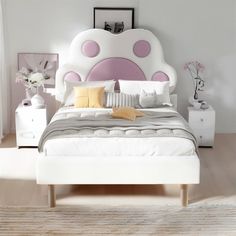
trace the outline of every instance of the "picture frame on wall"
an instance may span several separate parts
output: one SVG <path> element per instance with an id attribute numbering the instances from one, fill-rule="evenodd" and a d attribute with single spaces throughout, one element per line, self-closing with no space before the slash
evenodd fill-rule
<path id="1" fill-rule="evenodd" d="M 21 70 L 23 67 L 28 69 L 29 70 L 37 72 L 45 73 L 51 77 L 45 81 L 44 86 L 46 88 L 54 88 L 55 86 L 55 77 L 59 64 L 59 54 L 55 53 L 18 53 L 17 56 L 18 66 L 18 70 Z"/>
<path id="2" fill-rule="evenodd" d="M 99 7 L 95 7 L 94 10 L 94 28 L 98 28 L 106 30 L 112 33 L 113 33 L 117 34 L 129 29 L 133 29 L 134 27 L 134 8 L 119 8 Z"/>

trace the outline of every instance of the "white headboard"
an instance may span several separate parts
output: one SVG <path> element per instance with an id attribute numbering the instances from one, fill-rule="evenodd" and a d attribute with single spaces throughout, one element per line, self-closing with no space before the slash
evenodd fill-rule
<path id="1" fill-rule="evenodd" d="M 170 84 L 170 92 L 174 91 L 176 85 L 177 79 L 175 70 L 164 61 L 163 51 L 159 41 L 153 33 L 147 30 L 141 29 L 134 29 L 128 30 L 120 34 L 113 34 L 107 31 L 100 29 L 91 29 L 78 34 L 73 40 L 70 47 L 69 56 L 66 64 L 59 68 L 56 74 L 56 99 L 62 102 L 64 97 L 65 89 L 65 81 L 86 81 L 119 79 L 134 80 L 148 80 L 165 81 L 169 80 Z"/>

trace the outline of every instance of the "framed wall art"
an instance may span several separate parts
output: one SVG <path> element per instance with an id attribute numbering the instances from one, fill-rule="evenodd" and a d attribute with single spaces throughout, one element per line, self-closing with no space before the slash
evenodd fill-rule
<path id="1" fill-rule="evenodd" d="M 54 88 L 55 86 L 55 75 L 58 68 L 59 62 L 59 54 L 55 53 L 19 53 L 17 54 L 18 62 L 18 70 L 22 69 L 24 67 L 28 69 L 29 70 L 44 73 L 51 77 L 45 81 L 44 86 L 46 88 Z"/>
<path id="2" fill-rule="evenodd" d="M 110 8 L 106 7 L 106 8 L 99 7 L 95 7 L 94 10 L 94 28 L 98 28 L 106 30 L 116 34 L 120 33 L 126 30 L 134 28 L 134 8 Z"/>

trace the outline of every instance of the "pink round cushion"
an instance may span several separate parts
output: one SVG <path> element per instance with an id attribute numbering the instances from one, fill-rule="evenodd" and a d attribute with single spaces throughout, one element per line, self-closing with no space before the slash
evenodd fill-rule
<path id="1" fill-rule="evenodd" d="M 82 81 L 81 80 L 80 76 L 76 73 L 72 71 L 67 73 L 64 75 L 64 81 L 74 82 L 78 81 Z"/>
<path id="2" fill-rule="evenodd" d="M 116 80 L 117 82 L 115 88 L 115 89 L 119 89 L 118 81 L 119 79 L 124 80 L 146 80 L 144 73 L 137 64 L 128 59 L 124 58 L 117 58 L 113 57 L 115 58 L 108 58 L 101 61 L 94 66 L 90 71 L 86 79 L 88 81 L 110 80 Z"/>
<path id="3" fill-rule="evenodd" d="M 141 58 L 148 56 L 151 51 L 151 46 L 149 42 L 145 40 L 141 40 L 137 41 L 134 45 L 133 50 L 134 54 L 138 57 L 143 57 Z"/>
<path id="4" fill-rule="evenodd" d="M 94 57 L 98 55 L 100 51 L 100 47 L 99 47 L 98 43 L 92 40 L 88 40 L 86 41 L 82 44 L 82 48 L 81 48 L 83 55 L 87 56 L 88 57 Z"/>
<path id="5" fill-rule="evenodd" d="M 169 81 L 169 78 L 167 74 L 163 72 L 159 71 L 155 73 L 154 73 L 152 77 L 152 81 L 161 81 L 159 82 Z"/>

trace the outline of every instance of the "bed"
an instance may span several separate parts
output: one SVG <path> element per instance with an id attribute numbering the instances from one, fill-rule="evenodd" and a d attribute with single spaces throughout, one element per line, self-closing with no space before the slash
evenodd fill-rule
<path id="1" fill-rule="evenodd" d="M 71 44 L 67 63 L 60 67 L 56 75 L 56 99 L 65 104 L 65 95 L 68 90 L 68 82 L 90 82 L 115 80 L 115 90 L 122 90 L 120 80 L 138 82 L 140 86 L 147 81 L 162 83 L 168 82 L 168 89 L 173 106 L 139 109 L 146 115 L 133 122 L 111 118 L 112 108 L 74 108 L 74 106 L 64 106 L 58 110 L 42 136 L 39 145 L 40 154 L 37 160 L 36 170 L 37 184 L 48 185 L 49 204 L 51 208 L 56 205 L 55 196 L 55 185 L 68 184 L 165 184 L 180 184 L 182 206 L 188 206 L 188 184 L 199 184 L 200 166 L 196 141 L 187 124 L 176 110 L 176 97 L 174 90 L 177 82 L 176 71 L 164 61 L 162 48 L 159 41 L 154 34 L 147 30 L 139 29 L 132 29 L 116 35 L 100 29 L 91 29 L 78 34 L 74 39 Z"/>

